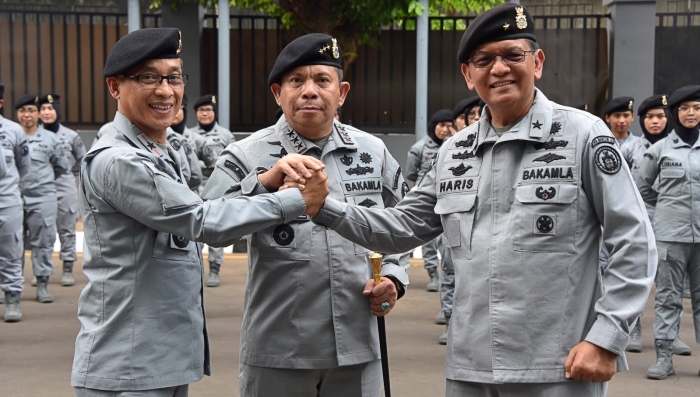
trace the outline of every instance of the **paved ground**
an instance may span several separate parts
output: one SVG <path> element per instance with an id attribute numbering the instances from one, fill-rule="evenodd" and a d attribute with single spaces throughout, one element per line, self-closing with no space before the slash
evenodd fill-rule
<path id="1" fill-rule="evenodd" d="M 60 287 L 57 275 L 50 280 L 50 290 L 56 299 L 54 304 L 40 304 L 34 300 L 34 288 L 27 282 L 22 304 L 24 320 L 16 324 L 0 323 L 0 397 L 67 397 L 73 395 L 69 383 L 75 336 L 79 328 L 76 313 L 78 295 L 86 282 L 77 262 L 76 267 L 77 286 L 68 288 Z M 437 338 L 443 328 L 432 323 L 439 309 L 438 294 L 425 292 L 428 277 L 417 259 L 409 272 L 412 283 L 409 291 L 387 320 L 393 394 L 408 397 L 440 396 L 444 389 L 443 373 L 445 348 L 437 344 Z M 191 396 L 239 396 L 237 388 L 239 334 L 242 315 L 242 301 L 246 271 L 246 256 L 235 254 L 227 256 L 222 271 L 222 286 L 218 288 L 207 288 L 205 294 L 208 325 L 213 355 L 213 376 L 191 385 Z M 700 396 L 700 379 L 697 375 L 700 364 L 700 347 L 694 343 L 689 303 L 686 299 L 686 308 L 682 323 L 681 336 L 695 351 L 692 357 L 674 357 L 677 375 L 664 381 L 652 381 L 645 378 L 646 370 L 654 360 L 653 344 L 651 336 L 652 306 L 648 303 L 643 320 L 644 353 L 628 355 L 631 370 L 617 375 L 610 384 L 609 397 Z"/>

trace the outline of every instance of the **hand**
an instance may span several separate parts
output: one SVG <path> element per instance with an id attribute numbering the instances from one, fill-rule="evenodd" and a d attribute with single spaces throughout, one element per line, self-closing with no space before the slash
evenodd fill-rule
<path id="1" fill-rule="evenodd" d="M 306 180 L 312 177 L 313 172 L 320 172 L 326 167 L 321 161 L 309 156 L 305 156 L 297 154 L 288 154 L 282 158 L 268 171 L 258 176 L 261 183 L 268 191 L 273 192 L 278 190 L 283 184 L 286 177 L 291 181 L 302 184 L 306 183 Z"/>
<path id="2" fill-rule="evenodd" d="M 316 172 L 307 180 L 305 180 L 305 186 L 304 190 L 300 190 L 306 206 L 305 214 L 315 217 L 317 216 L 323 206 L 326 197 L 330 192 L 328 187 L 327 176 L 324 172 Z"/>
<path id="3" fill-rule="evenodd" d="M 566 378 L 583 381 L 604 382 L 609 381 L 616 372 L 616 364 L 618 356 L 614 353 L 600 347 L 587 341 L 583 341 L 574 347 L 570 352 L 565 362 Z"/>
<path id="4" fill-rule="evenodd" d="M 398 292 L 394 283 L 388 278 L 381 276 L 380 283 L 375 285 L 375 283 L 373 279 L 368 280 L 362 295 L 368 296 L 371 308 L 372 314 L 379 317 L 386 316 L 394 307 L 398 298 Z M 387 310 L 381 310 L 381 303 L 388 302 L 390 306 Z"/>
<path id="5" fill-rule="evenodd" d="M 281 185 L 278 190 L 280 191 L 291 188 L 296 188 L 302 191 L 305 189 L 305 185 L 301 183 L 296 182 L 291 178 L 287 176 L 285 176 L 282 187 Z"/>

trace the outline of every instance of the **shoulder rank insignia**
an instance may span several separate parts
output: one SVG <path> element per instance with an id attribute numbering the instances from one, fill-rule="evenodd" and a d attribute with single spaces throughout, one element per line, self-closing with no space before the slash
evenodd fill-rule
<path id="1" fill-rule="evenodd" d="M 142 134 L 141 134 L 137 137 L 140 142 L 150 151 L 159 156 L 159 157 L 163 155 L 159 150 L 157 146 L 151 138 L 144 133 Z"/>
<path id="2" fill-rule="evenodd" d="M 474 152 L 470 152 L 469 150 L 465 150 L 465 151 L 461 153 L 457 153 L 452 155 L 452 159 L 461 159 L 461 160 L 473 158 L 476 156 Z"/>
<path id="3" fill-rule="evenodd" d="M 551 124 L 550 135 L 554 135 L 558 133 L 561 129 L 561 122 L 555 121 Z"/>
<path id="4" fill-rule="evenodd" d="M 344 154 L 343 157 L 340 158 L 341 163 L 347 166 L 350 166 L 353 162 L 353 158 L 349 156 L 346 155 L 348 154 Z"/>
<path id="5" fill-rule="evenodd" d="M 369 208 L 377 204 L 376 202 L 368 198 L 357 204 L 359 206 L 363 206 Z"/>
<path id="6" fill-rule="evenodd" d="M 558 140 L 550 139 L 552 140 L 541 143 L 536 143 L 534 146 L 536 150 L 552 150 L 561 147 L 565 147 L 568 145 L 568 141 L 564 140 Z"/>
<path id="7" fill-rule="evenodd" d="M 474 168 L 470 165 L 469 165 L 465 167 L 464 163 L 461 163 L 460 165 L 456 167 L 452 167 L 448 169 L 452 172 L 453 176 L 460 176 L 465 174 L 469 169 Z"/>
<path id="8" fill-rule="evenodd" d="M 287 126 L 285 135 L 288 137 L 290 142 L 296 151 L 299 153 L 303 152 L 306 148 L 306 144 L 303 141 L 294 130 L 288 127 Z"/>
<path id="9" fill-rule="evenodd" d="M 372 167 L 363 167 L 358 164 L 356 167 L 346 170 L 347 175 L 363 175 L 374 172 L 374 168 Z"/>
<path id="10" fill-rule="evenodd" d="M 343 126 L 337 127 L 336 125 L 336 129 L 342 141 L 346 144 L 352 145 L 354 142 L 348 133 Z"/>
<path id="11" fill-rule="evenodd" d="M 532 127 L 536 129 L 541 129 L 541 128 L 543 124 L 538 121 L 540 120 L 536 120 L 536 121 L 532 123 Z"/>
<path id="12" fill-rule="evenodd" d="M 458 141 L 455 143 L 455 147 L 462 147 L 466 148 L 472 146 L 475 140 L 475 134 L 469 134 L 466 140 L 462 140 Z"/>
<path id="13" fill-rule="evenodd" d="M 523 12 L 523 7 L 517 7 L 515 8 L 516 14 L 515 20 L 516 22 L 516 27 L 519 29 L 523 29 L 527 28 L 527 20 Z"/>
<path id="14" fill-rule="evenodd" d="M 559 155 L 551 153 L 547 154 L 534 159 L 533 161 L 538 162 L 544 162 L 548 164 L 554 161 L 559 160 L 566 159 L 566 157 L 564 156 Z"/>
<path id="15" fill-rule="evenodd" d="M 367 164 L 371 163 L 372 159 L 371 155 L 369 153 L 365 152 L 364 152 L 360 154 L 360 159 L 363 163 Z"/>
<path id="16" fill-rule="evenodd" d="M 546 190 L 541 187 L 538 187 L 535 191 L 535 196 L 545 201 L 555 197 L 556 195 L 556 190 L 554 187 L 550 187 L 550 188 Z"/>

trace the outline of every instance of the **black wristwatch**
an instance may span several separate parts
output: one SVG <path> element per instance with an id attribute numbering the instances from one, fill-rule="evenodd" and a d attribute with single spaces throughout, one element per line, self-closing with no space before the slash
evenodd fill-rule
<path id="1" fill-rule="evenodd" d="M 396 287 L 397 291 L 397 299 L 401 299 L 405 293 L 405 287 L 397 278 L 392 275 L 391 275 L 384 276 L 389 279 L 393 282 Z"/>

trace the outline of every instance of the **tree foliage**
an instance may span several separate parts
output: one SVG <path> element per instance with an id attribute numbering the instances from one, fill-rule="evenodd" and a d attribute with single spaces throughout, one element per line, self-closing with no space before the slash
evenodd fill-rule
<path id="1" fill-rule="evenodd" d="M 376 45 L 382 27 L 421 15 L 425 12 L 423 5 L 417 0 L 276 0 L 229 0 L 230 5 L 242 9 L 250 9 L 280 18 L 282 24 L 293 37 L 309 33 L 326 33 L 337 38 L 343 50 L 345 67 L 351 64 L 357 56 L 357 48 L 364 44 Z M 443 16 L 466 15 L 469 11 L 478 12 L 499 4 L 504 0 L 429 0 L 429 16 Z M 196 2 L 204 6 L 213 7 L 217 5 L 217 0 L 152 0 L 151 8 L 168 6 L 175 11 L 182 2 Z M 462 22 L 452 28 L 461 29 L 467 28 Z M 439 28 L 439 24 L 430 28 L 434 28 Z"/>

